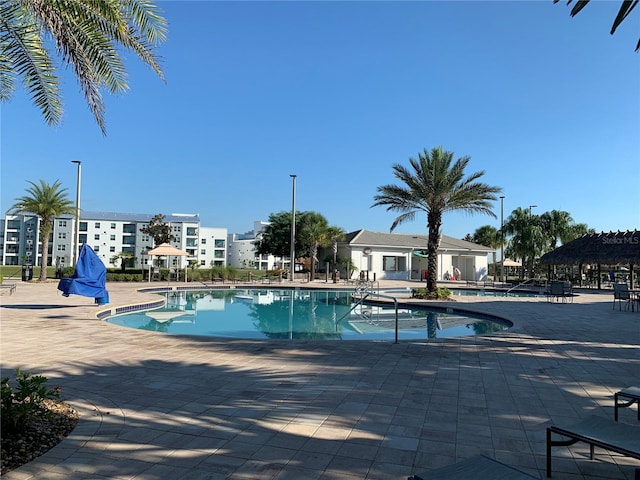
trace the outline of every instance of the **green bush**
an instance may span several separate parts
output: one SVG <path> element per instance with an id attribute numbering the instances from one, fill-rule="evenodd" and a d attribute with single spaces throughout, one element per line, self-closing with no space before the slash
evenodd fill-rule
<path id="1" fill-rule="evenodd" d="M 412 298 L 425 299 L 435 300 L 444 299 L 448 299 L 451 295 L 451 291 L 445 287 L 441 287 L 443 288 L 438 288 L 436 292 L 427 293 L 426 288 L 412 289 Z"/>
<path id="2" fill-rule="evenodd" d="M 9 377 L 2 378 L 0 387 L 1 393 L 1 406 L 0 410 L 1 426 L 3 431 L 12 432 L 24 431 L 31 422 L 39 417 L 49 417 L 53 414 L 44 406 L 44 399 L 58 399 L 61 390 L 60 386 L 50 390 L 46 385 L 48 379 L 43 376 L 35 376 L 29 373 L 24 373 L 17 369 L 15 381 L 16 387 L 12 387 Z"/>

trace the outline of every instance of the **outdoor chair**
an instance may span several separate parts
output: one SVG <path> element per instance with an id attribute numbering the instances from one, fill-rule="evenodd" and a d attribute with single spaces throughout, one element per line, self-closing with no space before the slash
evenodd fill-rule
<path id="1" fill-rule="evenodd" d="M 551 426 L 546 429 L 546 476 L 551 478 L 552 468 L 551 448 L 555 446 L 569 446 L 579 442 L 584 442 L 590 445 L 590 459 L 594 460 L 594 449 L 597 447 L 636 459 L 640 459 L 640 426 L 614 422 L 606 418 L 597 416 L 591 416 L 569 427 Z M 564 437 L 567 439 L 554 439 L 553 435 Z M 636 470 L 636 479 L 638 476 L 638 470 Z"/>
<path id="2" fill-rule="evenodd" d="M 478 455 L 448 466 L 431 471 L 408 477 L 408 480 L 466 480 L 470 479 L 479 480 L 522 480 L 539 479 L 539 476 L 533 476 L 498 461 L 482 455 Z"/>
<path id="3" fill-rule="evenodd" d="M 570 282 L 562 281 L 552 281 L 546 293 L 547 295 L 547 299 L 549 302 L 558 301 L 562 300 L 563 303 L 569 300 L 573 301 L 573 296 L 571 284 Z"/>
<path id="4" fill-rule="evenodd" d="M 640 422 L 640 386 L 631 386 L 614 393 L 614 417 L 615 421 L 618 421 L 618 409 L 621 408 L 631 407 L 634 403 L 638 403 L 638 411 L 637 415 Z"/>
<path id="5" fill-rule="evenodd" d="M 625 304 L 625 309 L 629 309 L 631 302 L 631 297 L 629 289 L 627 284 L 613 284 L 614 298 L 613 309 L 615 309 L 616 301 L 618 301 L 619 309 L 621 312 L 623 301 Z"/>

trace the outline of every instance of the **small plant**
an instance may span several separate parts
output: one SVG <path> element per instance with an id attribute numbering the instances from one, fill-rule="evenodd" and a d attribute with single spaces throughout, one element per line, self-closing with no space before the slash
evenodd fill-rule
<path id="1" fill-rule="evenodd" d="M 50 390 L 46 384 L 48 380 L 43 376 L 24 373 L 17 369 L 15 378 L 16 388 L 12 387 L 9 377 L 2 378 L 0 387 L 1 399 L 0 417 L 2 429 L 11 432 L 23 431 L 32 421 L 39 417 L 51 417 L 51 413 L 44 405 L 45 399 L 58 399 L 61 391 L 60 386 Z"/>

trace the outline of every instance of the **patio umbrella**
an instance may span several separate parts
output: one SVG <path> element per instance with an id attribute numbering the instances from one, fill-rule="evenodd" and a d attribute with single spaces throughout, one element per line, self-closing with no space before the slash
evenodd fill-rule
<path id="1" fill-rule="evenodd" d="M 190 255 L 186 252 L 174 247 L 168 243 L 164 243 L 146 252 L 147 255 L 154 256 L 165 256 L 169 257 L 174 256 L 186 256 Z M 149 283 L 151 280 L 151 276 L 149 273 Z M 185 282 L 186 280 L 186 273 L 185 275 Z"/>
<path id="2" fill-rule="evenodd" d="M 504 266 L 507 267 L 517 267 L 521 266 L 521 263 L 507 258 L 504 261 Z M 495 263 L 498 265 L 502 265 L 503 262 L 499 261 Z"/>

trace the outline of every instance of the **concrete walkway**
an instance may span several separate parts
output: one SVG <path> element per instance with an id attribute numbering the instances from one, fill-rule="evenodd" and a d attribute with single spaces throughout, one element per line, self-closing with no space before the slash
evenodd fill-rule
<path id="1" fill-rule="evenodd" d="M 1 361 L 4 377 L 16 369 L 48 376 L 50 386 L 62 385 L 62 398 L 80 411 L 80 423 L 70 436 L 40 458 L 4 476 L 7 480 L 38 479 L 58 480 L 111 479 L 177 480 L 228 479 L 401 479 L 481 453 L 543 478 L 545 462 L 545 427 L 552 423 L 564 424 L 594 414 L 613 419 L 613 392 L 632 384 L 640 384 L 640 312 L 612 310 L 612 294 L 582 293 L 571 303 L 547 303 L 544 299 L 456 297 L 458 306 L 501 315 L 515 322 L 512 330 L 490 336 L 432 340 L 420 342 L 299 342 L 188 338 L 122 328 L 97 320 L 93 299 L 75 296 L 63 298 L 54 283 L 19 283 L 13 296 L 2 292 L 0 309 Z M 597 449 L 595 461 L 589 461 L 587 446 L 579 445 L 554 448 L 554 479 L 631 479 L 640 462 Z M 136 292 L 147 284 L 108 284 L 112 307 L 154 300 L 157 296 Z M 635 408 L 621 410 L 621 422 L 638 424 Z M 381 282 L 385 287 L 418 284 L 407 282 Z"/>

